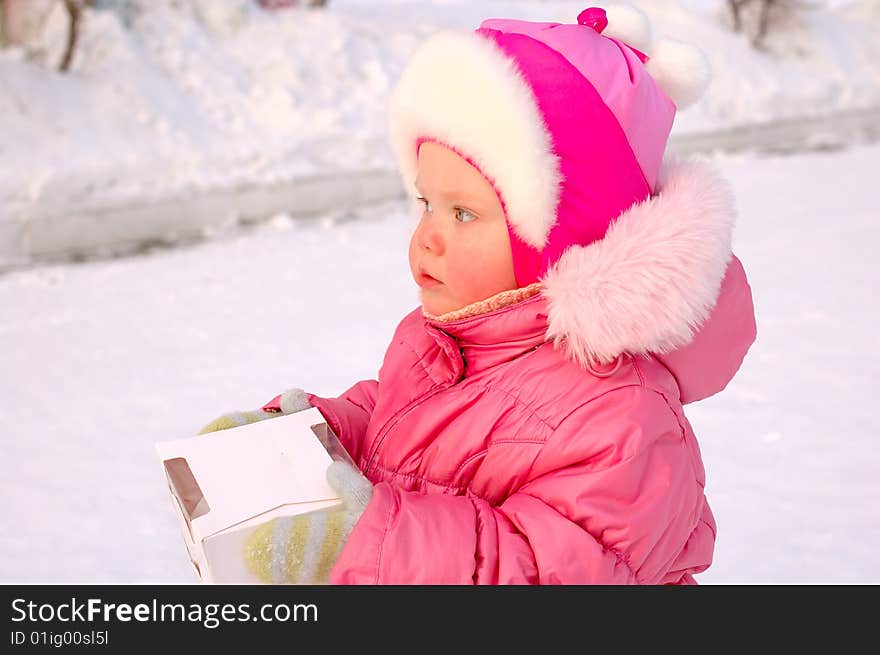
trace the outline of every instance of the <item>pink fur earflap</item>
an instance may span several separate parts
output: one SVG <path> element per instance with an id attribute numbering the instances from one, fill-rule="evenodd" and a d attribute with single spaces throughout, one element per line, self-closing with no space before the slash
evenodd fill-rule
<path id="1" fill-rule="evenodd" d="M 547 339 L 584 367 L 590 362 L 610 363 L 620 354 L 666 353 L 688 343 L 714 307 L 731 253 L 732 230 L 735 220 L 735 200 L 726 182 L 705 162 L 677 160 L 667 155 L 661 168 L 655 195 L 631 207 L 614 221 L 603 238 L 586 246 L 571 246 L 541 280 L 549 309 Z"/>

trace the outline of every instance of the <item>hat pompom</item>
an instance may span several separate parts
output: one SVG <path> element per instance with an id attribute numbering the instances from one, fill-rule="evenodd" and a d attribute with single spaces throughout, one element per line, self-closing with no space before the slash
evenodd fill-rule
<path id="1" fill-rule="evenodd" d="M 614 38 L 627 44 L 648 55 L 645 67 L 651 76 L 676 105 L 678 111 L 694 104 L 707 89 L 711 75 L 709 61 L 703 52 L 695 46 L 668 38 L 661 38 L 655 44 L 649 17 L 640 9 L 628 4 L 609 4 L 603 6 L 608 22 L 607 26 L 602 32 L 603 36 Z"/>
<path id="2" fill-rule="evenodd" d="M 696 103 L 707 89 L 711 78 L 711 69 L 708 58 L 700 49 L 692 45 L 666 38 L 659 40 L 645 65 L 647 71 L 674 103 L 679 111 Z"/>
<path id="3" fill-rule="evenodd" d="M 646 14 L 634 6 L 622 4 L 607 4 L 604 8 L 608 22 L 607 27 L 602 31 L 602 35 L 619 40 L 645 53 L 649 53 L 652 48 L 653 35 L 649 19 Z"/>

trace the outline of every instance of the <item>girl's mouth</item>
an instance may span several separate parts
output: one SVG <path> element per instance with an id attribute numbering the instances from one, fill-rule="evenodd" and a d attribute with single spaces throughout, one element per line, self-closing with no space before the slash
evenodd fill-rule
<path id="1" fill-rule="evenodd" d="M 438 280 L 420 270 L 418 273 L 416 281 L 419 286 L 425 288 L 433 287 L 442 283 Z"/>

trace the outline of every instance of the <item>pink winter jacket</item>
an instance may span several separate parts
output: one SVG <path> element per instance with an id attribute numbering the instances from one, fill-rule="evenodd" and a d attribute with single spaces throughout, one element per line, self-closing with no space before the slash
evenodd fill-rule
<path id="1" fill-rule="evenodd" d="M 309 395 L 367 477 L 375 484 L 373 496 L 344 547 L 330 577 L 336 584 L 696 584 L 693 575 L 706 569 L 712 561 L 716 526 L 704 493 L 705 475 L 698 443 L 681 406 L 721 391 L 735 373 L 756 335 L 751 294 L 741 262 L 728 251 L 709 304 L 711 312 L 687 343 L 664 354 L 621 352 L 612 364 L 584 366 L 567 355 L 559 338 L 551 339 L 554 295 L 544 292 L 466 318 L 440 321 L 415 308 L 398 325 L 376 380 L 361 380 L 335 399 Z"/>

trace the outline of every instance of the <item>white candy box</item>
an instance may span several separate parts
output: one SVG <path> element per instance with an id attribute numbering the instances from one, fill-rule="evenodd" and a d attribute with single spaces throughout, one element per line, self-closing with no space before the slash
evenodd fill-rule
<path id="1" fill-rule="evenodd" d="M 244 542 L 255 529 L 274 518 L 290 516 L 328 507 L 341 503 L 341 499 L 325 480 L 325 471 L 333 459 L 351 460 L 317 408 L 310 408 L 303 411 L 225 430 L 157 443 L 156 447 L 191 561 L 201 582 L 217 584 L 262 584 L 260 580 L 247 568 L 243 554 Z"/>

